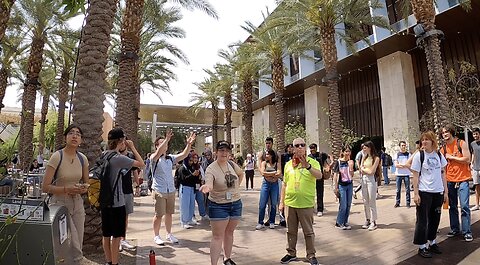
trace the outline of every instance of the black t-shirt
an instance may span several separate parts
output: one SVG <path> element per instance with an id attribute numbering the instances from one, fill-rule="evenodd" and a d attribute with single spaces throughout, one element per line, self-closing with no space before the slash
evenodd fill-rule
<path id="1" fill-rule="evenodd" d="M 138 170 L 138 168 L 134 167 L 133 166 L 130 170 L 126 169 L 122 169 L 120 172 L 122 179 L 122 189 L 124 194 L 133 194 L 133 189 L 132 185 L 133 185 L 132 177 L 132 173 L 134 170 Z M 132 153 L 128 152 L 127 155 L 127 157 L 134 159 L 135 159 L 134 155 Z"/>
<path id="2" fill-rule="evenodd" d="M 352 183 L 352 179 L 350 178 L 354 177 L 350 175 L 349 162 L 349 161 L 336 160 L 338 161 L 333 165 L 332 172 L 340 174 L 339 175 L 338 184 L 344 186 L 348 185 Z"/>
<path id="3" fill-rule="evenodd" d="M 287 162 L 291 160 L 293 156 L 293 154 L 285 153 L 281 155 L 281 170 L 283 175 L 284 169 L 284 168 Z"/>
<path id="4" fill-rule="evenodd" d="M 196 184 L 200 184 L 201 182 L 201 175 L 196 176 L 194 175 L 193 174 L 195 170 L 193 168 L 187 169 L 188 168 L 184 165 L 182 165 L 178 170 L 179 177 L 180 183 L 181 185 L 191 187 L 196 187 Z"/>

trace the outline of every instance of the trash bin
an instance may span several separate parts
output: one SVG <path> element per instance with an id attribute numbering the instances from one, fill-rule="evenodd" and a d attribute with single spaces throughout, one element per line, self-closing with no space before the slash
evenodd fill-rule
<path id="1" fill-rule="evenodd" d="M 42 264 L 54 265 L 63 264 L 73 264 L 73 257 L 69 256 L 70 246 L 70 237 L 68 233 L 68 226 L 70 225 L 68 217 L 68 209 L 64 206 L 56 206 L 46 207 L 43 199 L 37 200 L 17 198 L 6 198 L 0 201 L 0 228 L 4 228 L 0 233 L 0 249 L 7 249 L 3 257 L 0 255 L 0 265 L 25 264 L 31 265 Z M 16 220 L 11 219 L 16 214 Z"/>

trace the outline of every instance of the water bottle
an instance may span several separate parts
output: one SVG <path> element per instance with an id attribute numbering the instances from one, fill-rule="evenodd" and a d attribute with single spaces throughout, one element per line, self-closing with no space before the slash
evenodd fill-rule
<path id="1" fill-rule="evenodd" d="M 149 258 L 149 264 L 152 265 L 156 265 L 156 262 L 155 253 L 153 249 L 151 251 L 150 249 Z"/>

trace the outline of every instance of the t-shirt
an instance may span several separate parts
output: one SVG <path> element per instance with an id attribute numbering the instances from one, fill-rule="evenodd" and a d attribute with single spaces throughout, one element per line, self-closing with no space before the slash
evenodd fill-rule
<path id="1" fill-rule="evenodd" d="M 51 184 L 61 186 L 68 186 L 73 185 L 79 183 L 82 178 L 82 165 L 76 153 L 73 158 L 73 164 L 70 157 L 67 158 L 68 155 L 63 151 L 63 156 L 62 160 L 61 165 L 59 165 L 60 161 L 60 152 L 56 151 L 51 157 L 48 163 L 48 167 L 49 166 L 56 170 L 58 166 L 58 168 L 56 180 L 51 180 L 56 182 Z M 83 166 L 88 168 L 88 161 L 87 157 L 83 154 L 79 153 L 83 158 Z"/>
<path id="2" fill-rule="evenodd" d="M 156 164 L 158 160 L 158 164 L 154 173 L 152 188 L 157 192 L 162 193 L 171 193 L 176 191 L 174 183 L 174 179 L 172 171 L 173 163 L 179 155 L 167 155 L 172 158 L 168 160 L 164 154 L 156 161 L 150 161 L 150 166 L 152 171 L 155 167 L 155 163 Z"/>
<path id="3" fill-rule="evenodd" d="M 332 171 L 339 174 L 339 177 L 338 184 L 344 186 L 351 184 L 353 179 L 350 171 L 348 161 L 337 160 L 339 161 L 333 165 L 333 167 Z"/>
<path id="4" fill-rule="evenodd" d="M 421 191 L 435 193 L 440 193 L 444 191 L 444 188 L 442 178 L 442 170 L 447 164 L 447 162 L 443 155 L 438 156 L 437 152 L 434 151 L 430 153 L 424 152 L 425 156 L 423 166 L 421 165 L 420 156 L 420 152 L 417 152 L 414 156 L 412 161 L 411 170 L 418 172 L 422 172 L 419 178 L 419 190 Z"/>
<path id="5" fill-rule="evenodd" d="M 239 188 L 240 182 L 240 178 L 243 174 L 242 170 L 237 164 L 233 163 L 227 163 L 228 171 L 221 168 L 216 160 L 207 167 L 205 174 L 205 184 L 211 188 L 208 199 L 216 203 L 227 203 L 236 201 L 240 199 L 240 193 Z"/>
<path id="6" fill-rule="evenodd" d="M 316 178 L 305 168 L 303 168 L 299 165 L 294 168 L 291 159 L 285 166 L 284 178 L 284 182 L 286 186 L 285 191 L 285 205 L 295 208 L 310 208 L 314 207 L 315 203 L 314 201 L 316 193 Z M 307 162 L 310 163 L 313 168 L 320 170 L 320 165 L 317 160 L 307 156 Z"/>
<path id="7" fill-rule="evenodd" d="M 405 165 L 410 157 L 410 153 L 409 152 L 401 153 L 403 152 L 398 152 L 394 158 L 393 160 L 397 162 L 397 163 L 401 165 Z M 407 168 L 400 168 L 396 167 L 395 174 L 397 176 L 410 176 L 411 171 Z"/>
<path id="8" fill-rule="evenodd" d="M 254 161 L 253 159 L 249 160 L 248 159 L 244 162 L 246 162 L 245 165 L 245 170 L 254 170 Z"/>
<path id="9" fill-rule="evenodd" d="M 472 153 L 474 154 L 474 161 L 472 161 L 472 168 L 477 171 L 480 170 L 480 141 L 474 141 L 471 143 L 471 147 L 473 151 Z"/>
<path id="10" fill-rule="evenodd" d="M 110 159 L 109 168 L 109 176 L 110 184 L 113 190 L 114 199 L 112 207 L 120 207 L 125 205 L 125 201 L 123 189 L 123 183 L 122 179 L 123 179 L 121 172 L 123 170 L 131 170 L 134 160 L 124 155 L 118 154 L 120 155 L 115 156 Z M 115 183 L 117 180 L 118 177 L 118 182 L 116 188 Z M 115 151 L 109 150 L 108 152 L 117 152 Z"/>
<path id="11" fill-rule="evenodd" d="M 469 164 L 451 160 L 449 160 L 446 169 L 446 175 L 447 181 L 452 182 L 459 182 L 468 181 L 471 177 L 471 173 L 470 169 Z M 458 148 L 457 141 L 461 141 L 460 144 L 464 142 L 458 139 L 456 139 L 450 144 L 446 144 L 444 148 L 441 148 L 442 154 L 445 149 L 446 153 L 452 155 L 456 157 L 463 157 L 463 154 L 459 152 Z"/>

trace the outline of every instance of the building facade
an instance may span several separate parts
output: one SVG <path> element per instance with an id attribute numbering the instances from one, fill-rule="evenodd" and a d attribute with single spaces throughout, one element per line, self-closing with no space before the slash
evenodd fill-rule
<path id="1" fill-rule="evenodd" d="M 345 45 L 337 40 L 338 70 L 340 76 L 339 87 L 342 117 L 346 128 L 353 130 L 356 135 L 376 138 L 389 150 L 393 150 L 399 140 L 407 140 L 412 148 L 419 135 L 419 121 L 426 112 L 432 108 L 427 66 L 424 51 L 416 45 L 416 40 L 412 28 L 417 23 L 412 14 L 405 21 L 400 11 L 400 0 L 383 0 L 384 8 L 370 11 L 378 15 L 382 15 L 388 18 L 394 31 L 373 27 L 369 36 L 371 48 L 362 42 L 356 42 L 357 54 L 349 53 Z M 309 141 L 318 143 L 321 151 L 329 151 L 328 123 L 328 96 L 327 89 L 321 81 L 325 74 L 322 59 L 312 52 L 306 54 L 316 60 L 301 58 L 284 58 L 284 65 L 290 68 L 285 77 L 285 118 L 287 122 L 298 121 L 305 126 Z M 451 69 L 458 69 L 459 62 L 465 61 L 475 66 L 478 70 L 480 66 L 480 12 L 480 5 L 478 1 L 472 1 L 472 10 L 467 12 L 454 0 L 437 0 L 436 27 L 445 33 L 441 48 L 445 74 Z M 254 133 L 275 132 L 273 97 L 273 89 L 264 83 L 259 83 L 259 98 L 254 104 Z M 292 70 L 292 65 L 298 63 L 298 69 Z"/>

